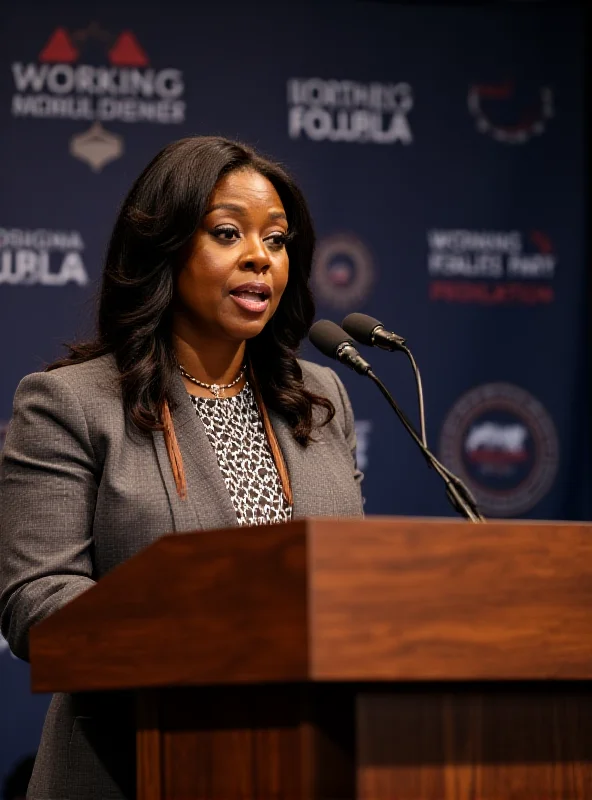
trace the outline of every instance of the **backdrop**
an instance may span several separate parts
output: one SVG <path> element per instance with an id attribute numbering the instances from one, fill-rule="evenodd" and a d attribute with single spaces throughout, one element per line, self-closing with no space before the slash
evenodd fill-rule
<path id="1" fill-rule="evenodd" d="M 283 161 L 301 183 L 312 209 L 320 241 L 313 274 L 319 315 L 339 321 L 352 309 L 371 313 L 407 339 L 424 373 L 429 444 L 470 483 L 486 515 L 568 519 L 589 517 L 587 299 L 584 218 L 584 49 L 582 21 L 578 10 L 529 7 L 448 8 L 402 7 L 376 2 L 192 5 L 173 0 L 150 13 L 128 0 L 115 2 L 20 4 L 4 10 L 0 42 L 0 140 L 2 188 L 0 199 L 0 318 L 1 356 L 0 419 L 5 430 L 17 381 L 61 353 L 61 343 L 91 331 L 103 253 L 118 205 L 134 178 L 163 144 L 188 134 L 215 133 L 244 140 Z M 449 513 L 443 490 L 372 385 L 337 365 L 350 393 L 358 422 L 359 460 L 366 473 L 365 491 L 367 513 L 441 515 Z M 5 646 L 0 655 L 0 777 L 36 745 L 48 698 L 29 695 L 27 666 L 13 659 Z M 365 353 L 410 414 L 415 414 L 414 380 L 402 355 Z"/>

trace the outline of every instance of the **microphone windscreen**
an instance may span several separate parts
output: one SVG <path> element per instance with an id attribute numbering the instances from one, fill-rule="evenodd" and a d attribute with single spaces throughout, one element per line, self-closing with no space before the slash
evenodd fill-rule
<path id="1" fill-rule="evenodd" d="M 337 348 L 344 343 L 352 343 L 351 339 L 344 330 L 335 323 L 329 320 L 319 320 L 313 324 L 309 332 L 309 339 L 313 345 L 325 355 L 334 359 Z"/>
<path id="2" fill-rule="evenodd" d="M 378 320 L 370 316 L 358 312 L 352 313 L 345 317 L 342 323 L 343 329 L 355 339 L 362 344 L 373 345 L 372 337 L 372 333 L 378 325 L 382 327 L 382 323 Z"/>

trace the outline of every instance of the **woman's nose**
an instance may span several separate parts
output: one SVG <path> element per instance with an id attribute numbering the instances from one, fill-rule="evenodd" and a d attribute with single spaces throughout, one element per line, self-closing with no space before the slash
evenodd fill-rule
<path id="1" fill-rule="evenodd" d="M 270 265 L 269 255 L 263 242 L 258 238 L 248 241 L 248 246 L 245 250 L 242 260 L 241 268 L 249 269 L 258 273 L 266 271 Z"/>

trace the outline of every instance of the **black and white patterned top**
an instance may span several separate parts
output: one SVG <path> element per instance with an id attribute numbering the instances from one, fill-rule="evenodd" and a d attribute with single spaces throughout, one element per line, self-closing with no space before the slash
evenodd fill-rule
<path id="1" fill-rule="evenodd" d="M 292 517 L 292 508 L 286 500 L 252 389 L 248 382 L 240 393 L 233 397 L 214 399 L 191 396 L 191 400 L 204 426 L 235 508 L 239 525 L 249 525 L 288 522 Z"/>

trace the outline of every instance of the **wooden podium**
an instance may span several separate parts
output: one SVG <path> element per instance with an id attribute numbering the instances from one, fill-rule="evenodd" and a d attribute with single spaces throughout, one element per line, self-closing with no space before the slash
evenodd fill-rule
<path id="1" fill-rule="evenodd" d="M 164 536 L 31 631 L 32 680 L 34 691 L 107 691 L 132 688 L 137 694 L 137 796 L 143 800 L 346 800 L 575 800 L 592 797 L 592 524 L 497 522 L 479 526 L 450 520 L 372 518 L 365 520 L 312 519 L 287 525 Z"/>

